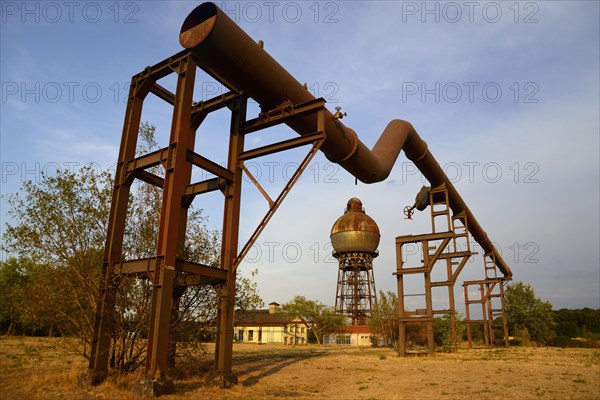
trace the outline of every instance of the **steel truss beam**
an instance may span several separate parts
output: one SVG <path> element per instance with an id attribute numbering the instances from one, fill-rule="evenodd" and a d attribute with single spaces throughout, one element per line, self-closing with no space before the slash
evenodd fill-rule
<path id="1" fill-rule="evenodd" d="M 408 354 L 406 327 L 410 324 L 425 324 L 427 332 L 427 353 L 433 356 L 435 349 L 433 322 L 434 315 L 450 315 L 451 339 L 455 350 L 457 345 L 455 300 L 454 295 L 454 287 L 459 275 L 470 257 L 476 253 L 471 252 L 466 215 L 462 213 L 451 215 L 448 200 L 448 193 L 446 188 L 443 184 L 431 190 L 429 199 L 431 212 L 432 233 L 426 234 L 400 236 L 396 238 L 396 249 L 397 269 L 394 274 L 397 278 L 398 303 L 399 341 L 399 352 L 402 357 Z M 403 246 L 410 243 L 418 243 L 421 247 L 423 258 L 420 266 L 405 266 Z M 414 274 L 423 275 L 425 293 L 404 293 L 404 276 Z M 448 289 L 449 309 L 433 310 L 432 287 L 444 287 Z M 432 270 L 439 261 L 446 261 L 446 280 L 436 282 L 431 279 Z M 407 310 L 406 305 L 406 297 L 417 297 L 424 298 L 425 309 Z M 466 245 L 466 250 L 461 249 L 457 242 L 459 238 L 464 238 Z M 442 229 L 440 232 L 440 218 L 442 222 Z"/>
<path id="2" fill-rule="evenodd" d="M 503 278 L 498 277 L 494 254 L 488 252 L 484 257 L 485 279 L 481 280 L 467 281 L 463 283 L 465 302 L 466 325 L 468 344 L 469 348 L 473 347 L 472 330 L 474 325 L 481 324 L 483 328 L 484 342 L 484 346 L 489 348 L 494 346 L 500 342 L 507 348 L 509 345 L 508 321 L 505 304 L 504 286 L 507 281 Z M 471 318 L 471 305 L 481 305 L 481 319 L 477 319 Z M 471 298 L 470 288 L 475 286 L 480 294 L 478 298 Z M 500 329 L 502 333 L 502 339 L 496 341 L 495 336 L 496 329 Z"/>
<path id="3" fill-rule="evenodd" d="M 173 386 L 169 373 L 170 325 L 179 300 L 186 286 L 208 284 L 218 286 L 219 307 L 213 383 L 226 388 L 238 381 L 232 371 L 233 317 L 235 301 L 236 269 L 320 147 L 324 140 L 325 100 L 319 99 L 303 104 L 289 104 L 263 113 L 256 119 L 246 120 L 247 97 L 234 91 L 200 102 L 194 102 L 192 96 L 198 66 L 188 51 L 183 51 L 143 71 L 132 78 L 115 178 L 102 272 L 102 279 L 98 302 L 89 368 L 81 379 L 82 383 L 94 385 L 101 383 L 108 375 L 108 363 L 115 320 L 115 300 L 120 276 L 128 276 L 150 279 L 152 283 L 151 311 L 145 377 L 137 392 L 143 395 L 157 395 L 173 392 Z M 244 161 L 305 145 L 311 145 L 309 152 L 275 201 L 271 200 L 269 210 L 242 251 L 238 254 L 238 237 Z M 221 267 L 216 268 L 177 258 L 177 248 L 184 243 L 188 209 L 195 196 L 220 189 L 224 196 L 224 210 Z M 138 260 L 124 260 L 122 251 L 130 188 L 135 178 L 163 189 L 156 257 Z M 150 92 L 174 107 L 169 146 L 138 157 L 136 151 L 143 101 Z M 207 115 L 226 107 L 231 111 L 228 164 L 225 168 L 194 151 L 196 131 Z M 317 115 L 315 133 L 251 150 L 244 150 L 245 135 L 310 114 Z M 193 166 L 204 169 L 217 177 L 199 182 L 190 183 Z M 156 83 L 171 73 L 177 74 L 177 90 L 173 93 Z M 148 169 L 162 164 L 165 171 L 165 178 L 152 174 Z M 266 192 L 256 183 L 261 191 Z"/>

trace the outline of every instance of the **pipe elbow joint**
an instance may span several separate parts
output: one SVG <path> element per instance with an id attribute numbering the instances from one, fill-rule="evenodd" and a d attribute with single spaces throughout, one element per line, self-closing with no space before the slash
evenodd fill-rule
<path id="1" fill-rule="evenodd" d="M 388 123 L 388 127 L 397 129 L 397 130 L 414 132 L 415 130 L 413 126 L 410 122 L 400 119 L 393 119 Z"/>

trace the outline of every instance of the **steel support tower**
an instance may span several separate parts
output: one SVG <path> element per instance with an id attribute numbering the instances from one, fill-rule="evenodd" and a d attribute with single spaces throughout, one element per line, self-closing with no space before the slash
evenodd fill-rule
<path id="1" fill-rule="evenodd" d="M 335 254 L 339 264 L 335 307 L 336 313 L 346 315 L 352 320 L 352 325 L 367 325 L 371 310 L 376 307 L 376 295 L 375 282 L 373 272 L 373 260 L 377 255 L 377 253 L 357 252 Z"/>

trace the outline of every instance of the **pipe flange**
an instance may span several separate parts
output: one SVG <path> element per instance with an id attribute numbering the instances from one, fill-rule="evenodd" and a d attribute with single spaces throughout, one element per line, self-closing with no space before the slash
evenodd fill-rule
<path id="1" fill-rule="evenodd" d="M 358 144 L 359 140 L 357 134 L 353 129 L 347 128 L 349 130 L 353 133 L 354 138 L 354 142 L 352 150 L 342 159 L 336 162 L 338 163 L 342 163 L 346 161 L 352 157 L 356 152 L 358 147 Z"/>

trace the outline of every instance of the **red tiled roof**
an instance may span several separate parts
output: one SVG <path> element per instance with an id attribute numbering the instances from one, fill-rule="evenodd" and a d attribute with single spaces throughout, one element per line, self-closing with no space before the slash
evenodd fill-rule
<path id="1" fill-rule="evenodd" d="M 354 325 L 349 327 L 348 327 L 343 330 L 344 333 L 370 333 L 370 330 L 368 325 Z"/>

